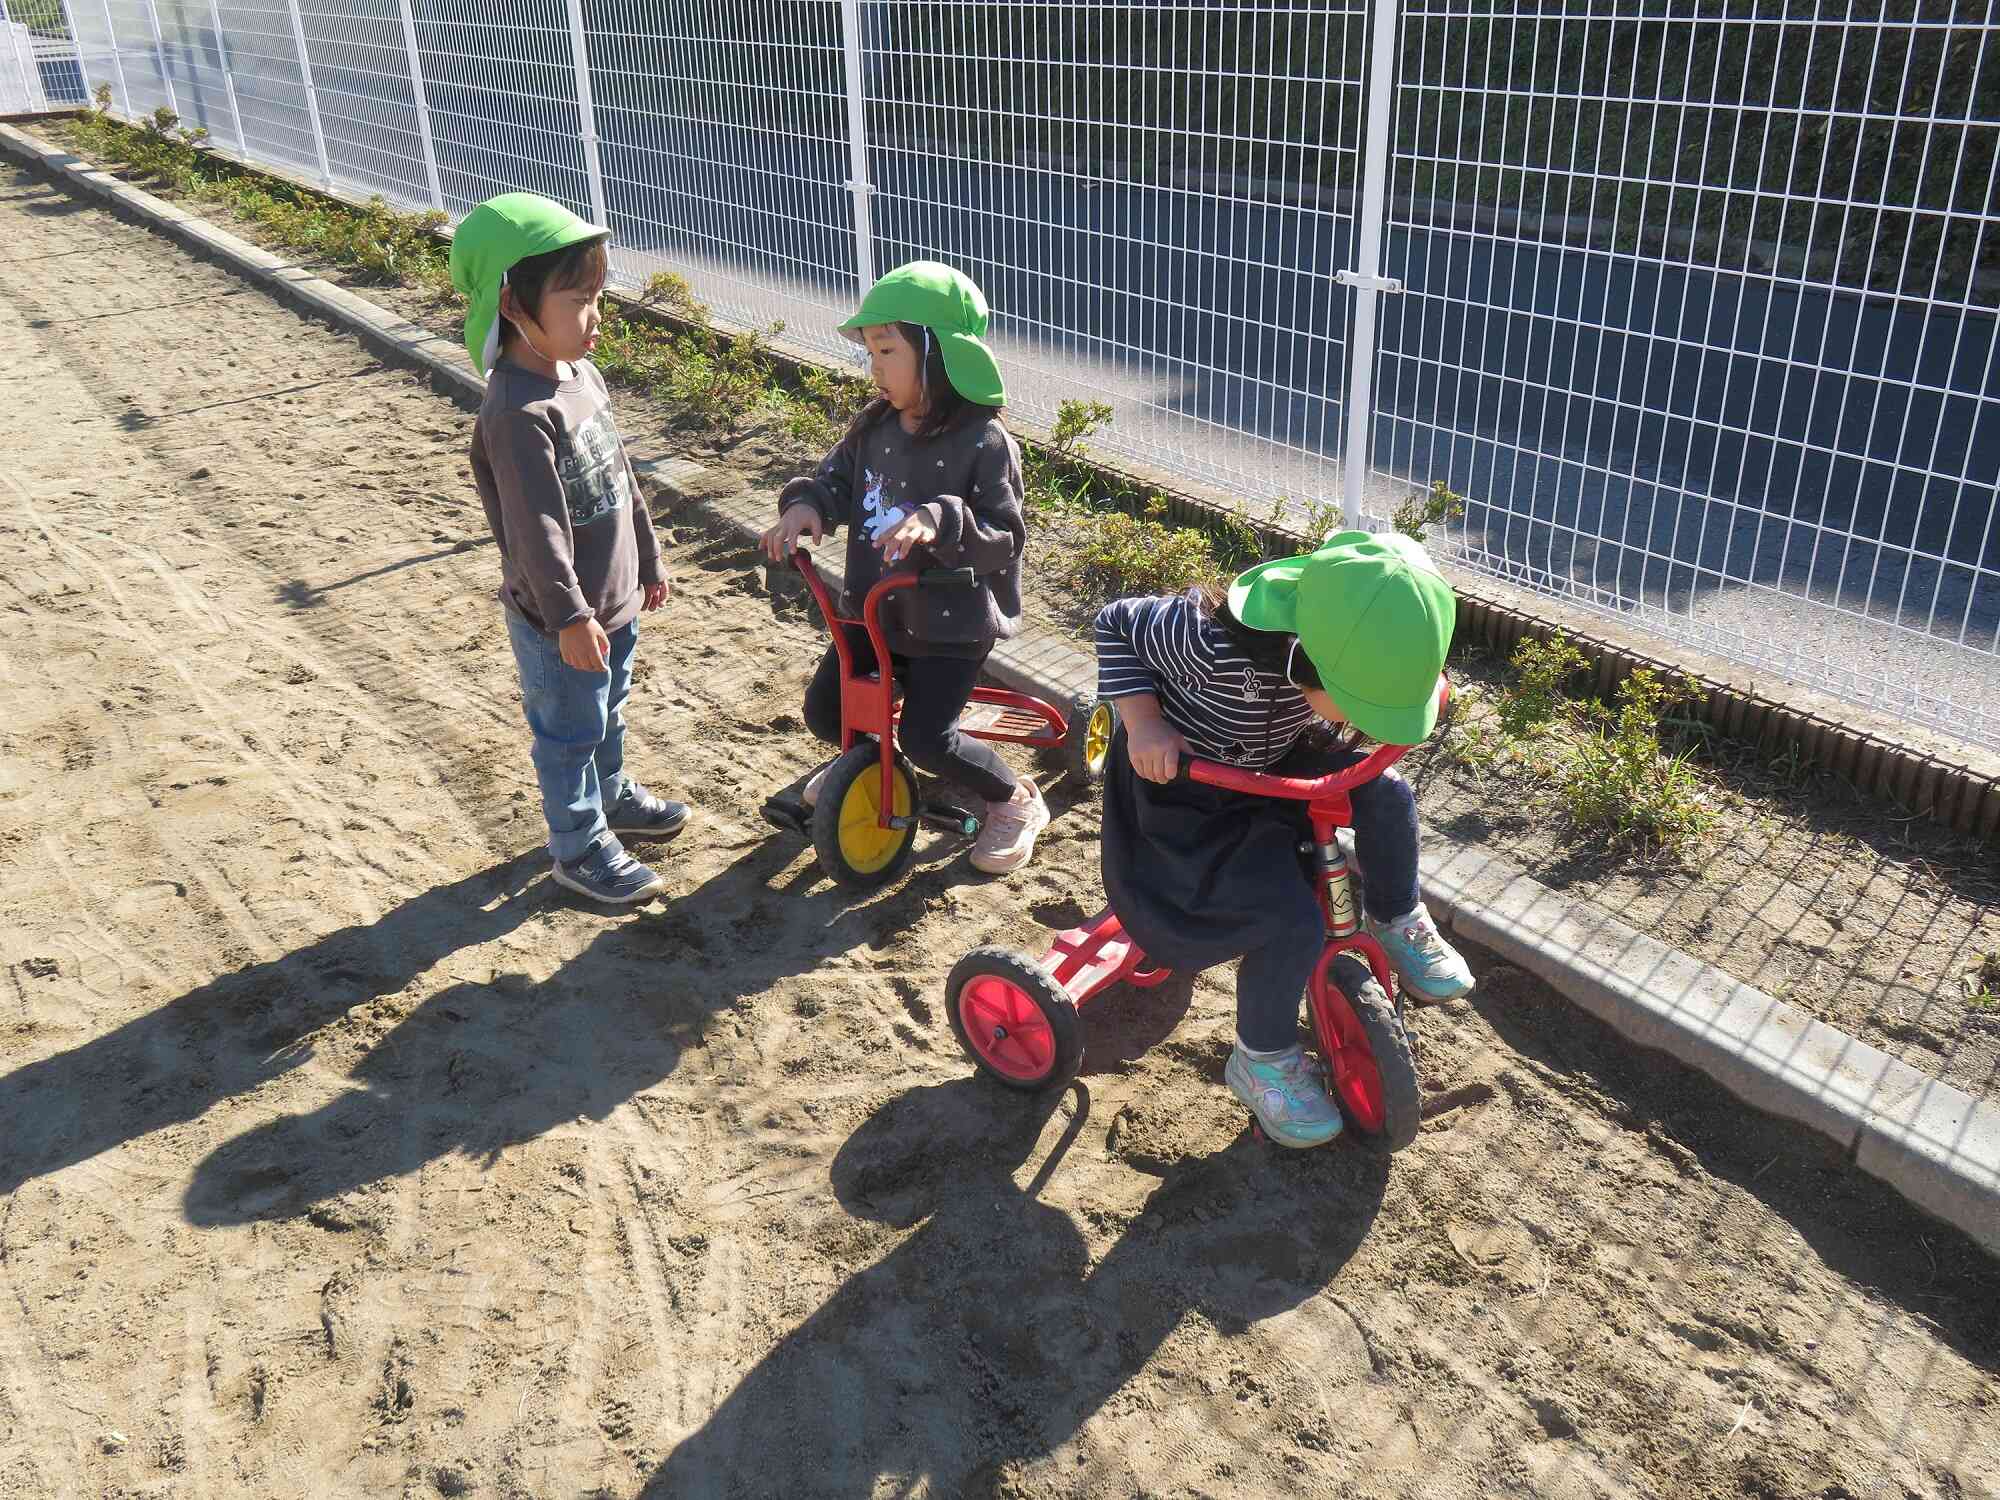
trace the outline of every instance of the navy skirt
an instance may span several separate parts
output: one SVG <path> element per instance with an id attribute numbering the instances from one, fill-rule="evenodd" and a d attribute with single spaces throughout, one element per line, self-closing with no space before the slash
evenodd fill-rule
<path id="1" fill-rule="evenodd" d="M 1104 779 L 1101 854 L 1102 879 L 1111 908 L 1152 963 L 1190 973 L 1232 960 L 1285 937 L 1316 943 L 1324 922 L 1298 846 L 1311 837 L 1304 803 L 1261 797 L 1183 780 L 1161 785 L 1141 778 L 1131 769 L 1123 727 L 1114 739 Z M 1272 768 L 1274 774 L 1317 777 L 1358 757 L 1314 735 Z"/>

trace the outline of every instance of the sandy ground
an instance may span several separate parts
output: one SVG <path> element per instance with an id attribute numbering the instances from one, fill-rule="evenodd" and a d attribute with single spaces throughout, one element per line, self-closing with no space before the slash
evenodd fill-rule
<path id="1" fill-rule="evenodd" d="M 697 802 L 701 824 L 665 853 L 671 900 L 612 918 L 551 888 L 487 545 L 462 456 L 470 418 L 405 376 L 168 245 L 13 169 L 0 169 L 0 934 L 0 1493 L 6 1496 L 951 1496 L 1996 1495 L 2000 1268 L 1802 1135 L 1760 1119 L 1662 1058 L 1634 1055 L 1522 975 L 1475 953 L 1476 999 L 1415 1014 L 1431 1116 L 1417 1145 L 1388 1163 L 1354 1146 L 1295 1156 L 1253 1142 L 1219 1082 L 1231 1008 L 1227 973 L 1093 1006 L 1082 1078 L 1037 1106 L 970 1077 L 938 1004 L 949 963 L 980 941 L 1035 941 L 1097 900 L 1093 810 L 1070 789 L 1035 867 L 989 883 L 942 843 L 890 892 L 850 901 L 755 816 L 761 797 L 813 763 L 795 715 L 816 632 L 757 593 L 743 551 L 682 527 L 671 553 L 680 593 L 642 638 L 632 758 L 655 785 Z"/>

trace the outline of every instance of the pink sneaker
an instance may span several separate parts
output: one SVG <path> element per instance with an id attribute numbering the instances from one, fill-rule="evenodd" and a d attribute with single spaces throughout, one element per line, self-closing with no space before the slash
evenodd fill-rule
<path id="1" fill-rule="evenodd" d="M 1050 814 L 1034 781 L 1022 779 L 1010 800 L 987 803 L 987 816 L 969 856 L 971 864 L 982 873 L 1007 874 L 1019 869 L 1031 859 L 1037 836 L 1050 822 Z"/>

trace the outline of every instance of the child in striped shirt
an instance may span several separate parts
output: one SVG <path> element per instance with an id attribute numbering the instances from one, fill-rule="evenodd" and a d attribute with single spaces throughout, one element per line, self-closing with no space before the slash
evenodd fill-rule
<path id="1" fill-rule="evenodd" d="M 1342 1117 L 1296 1038 L 1302 998 L 1324 942 L 1324 915 L 1295 851 L 1305 828 L 1303 806 L 1176 779 L 1183 754 L 1288 776 L 1320 776 L 1358 762 L 1363 751 L 1336 751 L 1308 731 L 1319 724 L 1347 724 L 1383 744 L 1418 744 L 1434 727 L 1436 686 L 1456 616 L 1452 591 L 1421 546 L 1405 536 L 1337 534 L 1313 554 L 1266 563 L 1236 578 L 1227 592 L 1115 600 L 1096 616 L 1100 697 L 1116 700 L 1121 723 L 1107 768 L 1101 854 L 1106 893 L 1128 932 L 1155 964 L 1192 971 L 1240 957 L 1236 1043 L 1224 1079 L 1273 1139 L 1295 1148 L 1323 1144 L 1339 1134 Z M 1418 826 L 1412 790 L 1393 769 L 1350 793 L 1365 920 L 1409 990 L 1429 1000 L 1455 999 L 1473 988 L 1470 969 L 1438 932 L 1418 894 Z"/>

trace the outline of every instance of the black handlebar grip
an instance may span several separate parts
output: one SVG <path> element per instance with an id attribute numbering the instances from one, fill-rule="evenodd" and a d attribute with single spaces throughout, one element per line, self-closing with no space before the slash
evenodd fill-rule
<path id="1" fill-rule="evenodd" d="M 923 570 L 918 576 L 919 587 L 970 587 L 975 585 L 977 580 L 974 570 L 969 567 L 954 568 L 938 568 Z"/>

